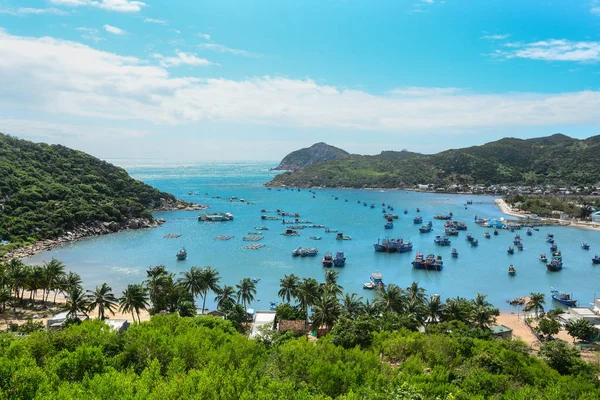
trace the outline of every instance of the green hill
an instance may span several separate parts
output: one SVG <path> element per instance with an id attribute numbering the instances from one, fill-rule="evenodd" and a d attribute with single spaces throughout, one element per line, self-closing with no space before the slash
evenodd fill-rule
<path id="1" fill-rule="evenodd" d="M 556 134 L 548 137 L 529 139 L 506 138 L 479 146 L 444 151 L 433 155 L 424 155 L 407 152 L 383 152 L 379 155 L 373 156 L 354 155 L 341 160 L 333 160 L 317 163 L 297 171 L 277 175 L 267 186 L 302 186 L 351 187 L 355 188 L 372 187 L 391 188 L 411 186 L 421 183 L 444 185 L 457 184 L 555 184 L 596 185 L 600 180 L 600 135 L 583 140 L 574 139 L 561 134 Z"/>
<path id="2" fill-rule="evenodd" d="M 172 195 L 160 191 L 130 177 L 125 170 L 81 152 L 59 145 L 40 144 L 0 134 L 0 236 L 3 241 L 10 241 L 9 245 L 0 246 L 0 255 L 22 245 L 30 244 L 43 239 L 55 238 L 73 229 L 92 223 L 105 222 L 114 231 L 134 218 L 152 221 L 151 210 L 160 206 L 164 207 L 177 201 Z"/>
<path id="3" fill-rule="evenodd" d="M 336 147 L 322 143 L 317 143 L 308 148 L 301 149 L 293 152 L 286 156 L 274 170 L 297 170 L 319 162 L 336 159 L 337 160 L 346 158 L 350 155 L 345 151 Z"/>

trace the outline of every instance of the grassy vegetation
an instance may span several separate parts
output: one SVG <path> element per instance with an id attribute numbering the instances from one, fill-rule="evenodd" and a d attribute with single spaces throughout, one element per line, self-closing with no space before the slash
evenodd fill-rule
<path id="1" fill-rule="evenodd" d="M 125 170 L 81 152 L 58 145 L 39 144 L 0 134 L 0 239 L 12 242 L 7 246 L 0 246 L 0 254 L 25 244 L 29 244 L 41 239 L 54 238 L 76 227 L 92 222 L 100 221 L 109 222 L 122 222 L 132 218 L 152 218 L 150 210 L 157 204 L 161 198 L 172 201 L 176 200 L 172 195 L 160 191 L 130 177 Z"/>
<path id="2" fill-rule="evenodd" d="M 600 135 L 581 141 L 558 134 L 548 137 L 524 140 L 512 138 L 507 138 L 480 146 L 445 151 L 431 155 L 425 155 L 407 152 L 385 152 L 376 156 L 365 156 L 353 155 L 347 159 L 326 161 L 312 165 L 295 172 L 289 172 L 276 176 L 270 185 L 304 186 L 351 187 L 355 188 L 372 187 L 390 188 L 412 186 L 421 183 L 441 185 L 460 184 L 553 184 L 598 185 L 600 181 Z"/>
<path id="3" fill-rule="evenodd" d="M 558 211 L 571 217 L 582 219 L 587 219 L 595 209 L 600 209 L 600 199 L 594 197 L 584 196 L 547 196 L 525 195 L 512 195 L 505 198 L 506 202 L 512 206 L 517 208 L 522 211 L 526 211 L 542 217 L 560 217 L 554 212 Z"/>

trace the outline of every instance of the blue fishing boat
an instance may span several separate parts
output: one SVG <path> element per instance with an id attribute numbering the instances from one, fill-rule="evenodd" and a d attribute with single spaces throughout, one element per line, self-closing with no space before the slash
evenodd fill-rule
<path id="1" fill-rule="evenodd" d="M 322 259 L 322 263 L 324 267 L 331 267 L 333 264 L 333 257 L 331 253 L 330 252 L 326 252 L 328 253 L 325 253 Z"/>
<path id="2" fill-rule="evenodd" d="M 577 300 L 573 299 L 572 299 L 571 295 L 564 292 L 561 292 L 553 288 L 552 287 L 551 294 L 552 299 L 564 305 L 571 307 L 576 307 L 577 303 Z"/>
<path id="3" fill-rule="evenodd" d="M 411 263 L 415 269 L 419 269 L 432 270 L 439 271 L 443 269 L 443 263 L 441 255 L 436 258 L 434 254 L 429 254 L 424 260 L 422 254 L 419 254 L 417 258 Z"/>
<path id="4" fill-rule="evenodd" d="M 550 248 L 550 251 L 555 252 L 553 251 L 557 251 L 558 248 L 556 243 L 553 243 Z"/>
<path id="5" fill-rule="evenodd" d="M 592 259 L 592 263 L 595 264 L 600 264 L 600 255 L 598 254 L 593 258 Z"/>
<path id="6" fill-rule="evenodd" d="M 514 254 L 514 248 L 513 246 L 509 246 L 507 252 L 509 254 Z"/>
<path id="7" fill-rule="evenodd" d="M 563 266 L 563 264 L 561 260 L 557 258 L 553 258 L 551 262 L 548 264 L 546 264 L 547 268 L 548 271 L 552 271 L 552 272 L 561 270 Z"/>
<path id="8" fill-rule="evenodd" d="M 451 243 L 450 239 L 448 237 L 444 236 L 436 236 L 434 240 L 434 243 L 441 246 L 449 246 Z"/>
<path id="9" fill-rule="evenodd" d="M 391 243 L 392 247 L 396 248 L 396 252 L 402 253 L 411 251 L 413 247 L 412 243 L 410 242 L 404 242 L 402 238 L 397 240 L 392 240 Z"/>
<path id="10" fill-rule="evenodd" d="M 335 258 L 333 259 L 333 263 L 335 267 L 343 267 L 345 264 L 346 258 L 343 252 L 339 251 L 341 252 L 337 252 Z"/>
<path id="11" fill-rule="evenodd" d="M 457 230 L 453 227 L 446 227 L 444 231 L 444 233 L 448 236 L 458 236 L 459 234 L 458 230 Z"/>
<path id="12" fill-rule="evenodd" d="M 517 245 L 517 249 L 521 251 L 523 251 L 524 247 L 522 243 L 520 241 Z"/>
<path id="13" fill-rule="evenodd" d="M 496 237 L 497 236 L 499 235 L 499 232 L 496 228 L 493 233 Z"/>
<path id="14" fill-rule="evenodd" d="M 590 249 L 590 245 L 587 242 L 583 242 L 581 246 L 583 248 L 581 249 L 588 250 Z"/>
<path id="15" fill-rule="evenodd" d="M 477 247 L 478 245 L 478 241 L 477 239 L 473 239 L 471 242 L 471 246 L 473 247 Z"/>
<path id="16" fill-rule="evenodd" d="M 416 224 L 422 224 L 423 220 L 422 216 L 418 216 L 414 218 L 413 219 L 413 223 Z"/>
<path id="17" fill-rule="evenodd" d="M 453 248 L 451 252 L 451 256 L 454 258 L 457 258 L 458 256 L 458 252 L 456 248 Z"/>
<path id="18" fill-rule="evenodd" d="M 394 225 L 393 222 L 387 222 L 384 226 L 385 229 L 393 229 Z"/>
<path id="19" fill-rule="evenodd" d="M 486 239 L 490 239 L 491 238 L 491 234 L 488 232 L 486 232 L 485 231 L 484 236 Z"/>
<path id="20" fill-rule="evenodd" d="M 452 213 L 448 213 L 450 214 L 446 214 L 436 215 L 433 217 L 434 219 L 443 220 L 448 220 L 452 219 Z"/>
<path id="21" fill-rule="evenodd" d="M 187 257 L 187 252 L 185 248 L 182 248 L 176 255 L 177 260 L 181 260 L 181 261 L 186 259 Z"/>
<path id="22" fill-rule="evenodd" d="M 548 260 L 546 255 L 545 254 L 541 254 L 540 257 L 540 261 L 543 261 L 541 262 L 547 263 Z"/>
<path id="23" fill-rule="evenodd" d="M 465 239 L 467 240 L 465 241 L 472 242 L 474 240 L 471 234 L 467 234 Z"/>
<path id="24" fill-rule="evenodd" d="M 315 257 L 318 253 L 318 249 L 316 248 L 310 248 L 306 250 L 306 252 L 307 256 L 311 257 Z"/>
<path id="25" fill-rule="evenodd" d="M 300 247 L 298 248 L 297 248 L 292 251 L 292 255 L 293 257 L 297 257 L 300 256 L 303 249 Z"/>
<path id="26" fill-rule="evenodd" d="M 532 232 L 531 229 L 527 229 L 526 233 L 528 236 L 532 236 Z"/>
<path id="27" fill-rule="evenodd" d="M 428 224 L 424 225 L 419 228 L 420 233 L 428 233 L 432 231 L 432 222 L 430 221 L 429 220 Z"/>
<path id="28" fill-rule="evenodd" d="M 515 276 L 516 274 L 516 270 L 513 265 L 510 265 L 508 269 L 508 275 L 511 276 Z"/>

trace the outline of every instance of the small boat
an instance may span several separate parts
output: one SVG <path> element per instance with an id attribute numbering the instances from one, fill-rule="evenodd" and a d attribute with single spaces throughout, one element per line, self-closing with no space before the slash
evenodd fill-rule
<path id="1" fill-rule="evenodd" d="M 307 257 L 308 255 L 308 249 L 301 249 L 300 254 L 301 257 Z"/>
<path id="2" fill-rule="evenodd" d="M 408 212 L 407 210 L 404 210 L 404 213 L 405 215 L 409 213 Z"/>
<path id="3" fill-rule="evenodd" d="M 297 257 L 301 255 L 303 249 L 300 247 L 298 248 L 297 248 L 292 251 L 292 255 L 293 257 Z"/>
<path id="4" fill-rule="evenodd" d="M 262 230 L 269 230 L 269 227 L 267 226 L 255 226 L 254 229 L 257 230 L 261 231 Z"/>
<path id="5" fill-rule="evenodd" d="M 420 208 L 417 208 L 416 211 L 418 214 L 420 212 Z"/>
<path id="6" fill-rule="evenodd" d="M 310 236 L 309 238 L 313 240 L 320 240 L 323 238 L 320 236 Z"/>
<path id="7" fill-rule="evenodd" d="M 557 251 L 557 248 L 558 250 L 557 244 L 553 243 L 550 248 L 550 251 L 555 252 L 553 251 Z"/>
<path id="8" fill-rule="evenodd" d="M 446 227 L 444 231 L 444 233 L 448 236 L 457 236 L 459 235 L 459 231 L 453 227 Z"/>
<path id="9" fill-rule="evenodd" d="M 316 248 L 308 248 L 310 249 L 306 249 L 306 255 L 310 257 L 315 257 L 318 253 L 318 249 Z"/>
<path id="10" fill-rule="evenodd" d="M 371 209 L 374 209 L 375 207 L 374 203 L 373 205 L 372 203 L 370 206 Z"/>
<path id="11" fill-rule="evenodd" d="M 515 240 L 519 240 L 519 242 L 521 238 L 519 234 L 516 234 L 515 236 Z"/>
<path id="12" fill-rule="evenodd" d="M 436 236 L 435 240 L 434 238 L 434 243 L 438 245 L 445 246 L 449 246 L 451 243 L 450 239 L 448 237 L 444 236 Z"/>
<path id="13" fill-rule="evenodd" d="M 333 264 L 333 257 L 331 253 L 330 252 L 326 252 L 328 253 L 325 253 L 322 259 L 322 263 L 324 267 L 331 267 Z"/>
<path id="14" fill-rule="evenodd" d="M 563 266 L 563 264 L 561 260 L 557 258 L 553 258 L 553 260 L 548 264 L 546 264 L 547 268 L 548 271 L 552 271 L 552 272 L 561 270 Z"/>
<path id="15" fill-rule="evenodd" d="M 413 223 L 416 224 L 422 224 L 423 220 L 422 216 L 418 216 L 414 218 L 413 219 Z"/>
<path id="16" fill-rule="evenodd" d="M 532 232 L 531 229 L 527 229 L 526 233 L 528 236 L 532 236 Z"/>
<path id="17" fill-rule="evenodd" d="M 471 246 L 473 247 L 477 247 L 478 245 L 478 241 L 477 239 L 473 239 L 471 242 Z"/>
<path id="18" fill-rule="evenodd" d="M 346 235 L 343 235 L 343 233 L 337 233 L 336 238 L 336 240 L 351 240 L 351 237 Z"/>
<path id="19" fill-rule="evenodd" d="M 491 238 L 491 234 L 488 232 L 486 232 L 485 231 L 484 236 L 486 239 L 490 239 Z"/>
<path id="20" fill-rule="evenodd" d="M 517 249 L 521 251 L 523 251 L 524 247 L 522 243 L 518 243 L 517 245 Z"/>
<path id="21" fill-rule="evenodd" d="M 443 263 L 441 255 L 436 258 L 434 254 L 430 254 L 423 260 L 423 254 L 418 254 L 416 259 L 411 263 L 415 269 L 419 269 L 432 270 L 439 271 L 443 269 Z"/>
<path id="22" fill-rule="evenodd" d="M 458 252 L 456 248 L 453 248 L 451 252 L 451 256 L 454 258 L 457 258 L 458 256 Z"/>
<path id="23" fill-rule="evenodd" d="M 376 289 L 382 288 L 386 285 L 383 282 L 382 278 L 382 274 L 379 271 L 375 271 L 377 272 L 372 273 L 370 279 L 370 283 L 371 281 Z"/>
<path id="24" fill-rule="evenodd" d="M 558 251 L 552 252 L 552 257 L 558 259 L 562 259 L 562 254 L 560 250 L 556 250 Z"/>
<path id="25" fill-rule="evenodd" d="M 297 231 L 292 229 L 287 228 L 281 235 L 290 237 L 293 236 L 298 236 L 301 234 Z"/>
<path id="26" fill-rule="evenodd" d="M 337 229 L 325 228 L 325 233 L 337 233 Z"/>
<path id="27" fill-rule="evenodd" d="M 514 248 L 513 246 L 509 246 L 507 251 L 509 255 L 510 254 L 514 254 Z"/>
<path id="28" fill-rule="evenodd" d="M 551 292 L 551 296 L 553 300 L 557 301 L 562 304 L 571 307 L 576 307 L 577 303 L 577 300 L 571 298 L 571 295 L 563 292 L 561 292 L 552 288 Z"/>
<path id="29" fill-rule="evenodd" d="M 371 281 L 369 281 L 363 284 L 363 289 L 373 290 L 377 286 Z"/>
<path id="30" fill-rule="evenodd" d="M 598 254 L 593 258 L 592 259 L 592 263 L 595 264 L 600 264 L 600 255 Z"/>
<path id="31" fill-rule="evenodd" d="M 253 283 L 257 283 L 260 282 L 261 278 L 251 278 L 251 280 Z"/>
<path id="32" fill-rule="evenodd" d="M 337 252 L 335 258 L 333 259 L 333 263 L 335 267 L 342 267 L 345 265 L 346 257 L 345 258 L 344 252 Z"/>
<path id="33" fill-rule="evenodd" d="M 554 244 L 554 239 L 553 238 L 550 238 L 546 239 L 547 242 L 552 244 L 553 242 Z"/>
<path id="34" fill-rule="evenodd" d="M 177 260 L 185 260 L 187 257 L 187 250 L 186 252 L 185 248 L 182 248 L 176 255 Z"/>
<path id="35" fill-rule="evenodd" d="M 429 220 L 428 224 L 424 225 L 419 228 L 420 233 L 428 233 L 432 231 L 432 222 L 430 221 Z"/>
<path id="36" fill-rule="evenodd" d="M 384 226 L 385 229 L 393 229 L 394 225 L 393 222 L 387 222 Z"/>
<path id="37" fill-rule="evenodd" d="M 366 208 L 367 204 L 366 202 L 365 202 L 363 202 L 363 206 L 365 206 Z"/>
<path id="38" fill-rule="evenodd" d="M 513 265 L 510 265 L 508 269 L 508 275 L 511 276 L 515 276 L 516 274 L 516 270 Z"/>
<path id="39" fill-rule="evenodd" d="M 587 242 L 583 242 L 581 246 L 583 248 L 581 249 L 588 250 L 590 249 L 590 245 Z"/>
<path id="40" fill-rule="evenodd" d="M 546 255 L 545 254 L 541 254 L 540 257 L 540 261 L 543 261 L 541 262 L 547 263 L 548 260 Z"/>
<path id="41" fill-rule="evenodd" d="M 443 220 L 448 220 L 452 219 L 452 213 L 448 214 L 438 215 L 436 215 L 433 217 L 434 219 Z"/>
<path id="42" fill-rule="evenodd" d="M 497 236 L 499 235 L 499 232 L 496 228 L 493 233 L 496 237 Z"/>
<path id="43" fill-rule="evenodd" d="M 467 240 L 465 241 L 472 242 L 474 239 L 471 234 L 467 234 L 465 239 Z"/>

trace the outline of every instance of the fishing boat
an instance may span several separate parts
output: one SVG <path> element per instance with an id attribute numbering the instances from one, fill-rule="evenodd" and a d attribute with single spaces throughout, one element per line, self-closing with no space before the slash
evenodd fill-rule
<path id="1" fill-rule="evenodd" d="M 553 258 L 551 262 L 547 264 L 546 264 L 548 272 L 549 271 L 558 271 L 562 269 L 563 265 L 562 261 L 561 260 L 557 258 Z"/>
<path id="2" fill-rule="evenodd" d="M 374 209 L 375 207 L 374 203 L 373 205 L 372 203 L 370 206 L 371 209 Z"/>
<path id="3" fill-rule="evenodd" d="M 305 248 L 301 249 L 300 254 L 301 257 L 307 257 L 308 255 L 308 249 L 303 249 Z"/>
<path id="4" fill-rule="evenodd" d="M 590 249 L 590 245 L 587 242 L 583 242 L 581 246 L 583 248 L 581 249 L 588 250 Z"/>
<path id="5" fill-rule="evenodd" d="M 177 260 L 185 260 L 187 257 L 187 252 L 185 248 L 180 249 L 176 255 Z"/>
<path id="6" fill-rule="evenodd" d="M 310 257 L 315 257 L 318 253 L 318 249 L 316 248 L 310 248 L 306 250 L 306 255 Z"/>
<path id="7" fill-rule="evenodd" d="M 552 287 L 551 294 L 552 299 L 564 305 L 571 307 L 576 307 L 577 303 L 577 300 L 573 299 L 572 298 L 570 294 L 563 292 L 561 292 L 553 288 Z"/>
<path id="8" fill-rule="evenodd" d="M 303 249 L 300 247 L 298 248 L 297 248 L 292 251 L 292 255 L 293 257 L 297 257 L 300 256 Z"/>
<path id="9" fill-rule="evenodd" d="M 372 273 L 370 279 L 370 283 L 371 281 L 376 289 L 382 288 L 386 285 L 383 282 L 382 278 L 382 274 L 379 271 L 375 271 L 377 272 Z"/>
<path id="10" fill-rule="evenodd" d="M 333 259 L 333 263 L 335 267 L 343 267 L 345 264 L 346 258 L 343 252 L 339 251 L 341 252 L 337 252 L 335 258 Z"/>
<path id="11" fill-rule="evenodd" d="M 347 235 L 343 235 L 343 233 L 337 233 L 336 238 L 336 240 L 351 240 L 351 237 Z"/>
<path id="12" fill-rule="evenodd" d="M 418 253 L 415 258 L 412 262 L 413 267 L 417 268 L 421 268 L 421 267 L 425 260 L 424 257 L 423 253 Z"/>
<path id="13" fill-rule="evenodd" d="M 404 213 L 405 215 L 408 214 L 408 210 L 404 210 Z"/>
<path id="14" fill-rule="evenodd" d="M 465 241 L 472 242 L 474 240 L 471 234 L 467 234 L 465 239 L 467 240 Z"/>
<path id="15" fill-rule="evenodd" d="M 419 229 L 420 233 L 428 233 L 432 231 L 432 222 L 430 221 L 425 225 L 421 226 Z"/>
<path id="16" fill-rule="evenodd" d="M 493 233 L 496 237 L 497 236 L 499 235 L 499 231 L 496 229 L 495 228 Z"/>
<path id="17" fill-rule="evenodd" d="M 363 284 L 363 289 L 374 290 L 376 286 L 375 285 L 372 281 L 369 281 Z"/>
<path id="18" fill-rule="evenodd" d="M 478 245 L 478 241 L 477 239 L 473 239 L 471 242 L 471 246 L 473 247 L 477 247 Z"/>
<path id="19" fill-rule="evenodd" d="M 562 259 L 562 254 L 560 250 L 556 250 L 558 251 L 552 252 L 552 257 L 558 259 Z"/>
<path id="20" fill-rule="evenodd" d="M 269 230 L 269 227 L 267 226 L 255 226 L 254 229 L 260 231 L 265 230 Z"/>
<path id="21" fill-rule="evenodd" d="M 411 242 L 406 242 L 402 239 L 398 239 L 396 240 L 392 240 L 390 241 L 392 248 L 396 248 L 396 252 L 401 253 L 407 252 L 412 250 L 413 246 Z"/>
<path id="22" fill-rule="evenodd" d="M 251 280 L 253 283 L 257 283 L 260 282 L 261 278 L 258 278 L 255 277 L 251 278 Z"/>
<path id="23" fill-rule="evenodd" d="M 507 252 L 509 254 L 514 254 L 514 248 L 513 246 L 509 246 Z"/>
<path id="24" fill-rule="evenodd" d="M 416 211 L 418 214 L 420 212 L 420 208 L 417 208 Z"/>
<path id="25" fill-rule="evenodd" d="M 450 236 L 458 236 L 459 234 L 458 230 L 457 230 L 453 227 L 446 227 L 444 231 L 445 235 Z"/>
<path id="26" fill-rule="evenodd" d="M 418 216 L 414 218 L 413 219 L 413 223 L 416 224 L 422 224 L 423 220 L 422 216 Z"/>
<path id="27" fill-rule="evenodd" d="M 234 218 L 232 214 L 230 213 L 225 213 L 218 212 L 214 213 L 204 213 L 199 215 L 198 217 L 198 221 L 205 222 L 215 222 L 232 221 Z"/>
<path id="28" fill-rule="evenodd" d="M 491 238 L 491 234 L 488 232 L 486 232 L 485 231 L 484 236 L 486 239 L 490 239 Z"/>
<path id="29" fill-rule="evenodd" d="M 310 236 L 309 238 L 313 240 L 320 240 L 323 238 L 320 236 Z"/>
<path id="30" fill-rule="evenodd" d="M 379 239 L 377 243 L 373 244 L 375 252 L 390 252 L 391 247 L 388 239 L 384 239 L 384 240 L 380 242 Z"/>
<path id="31" fill-rule="evenodd" d="M 366 202 L 365 202 L 363 202 L 363 206 L 365 206 L 366 208 L 367 204 Z"/>
<path id="32" fill-rule="evenodd" d="M 508 275 L 511 276 L 515 276 L 516 274 L 516 270 L 513 265 L 510 265 L 508 269 Z"/>
<path id="33" fill-rule="evenodd" d="M 271 301 L 269 304 L 270 304 L 269 309 L 271 311 L 275 311 L 277 307 L 279 304 L 276 302 Z"/>
<path id="34" fill-rule="evenodd" d="M 555 251 L 558 249 L 557 244 L 553 243 L 550 248 L 550 251 L 554 252 Z"/>
<path id="35" fill-rule="evenodd" d="M 596 255 L 594 255 L 596 256 L 592 258 L 592 263 L 595 264 L 600 264 L 600 255 L 598 254 Z"/>
<path id="36" fill-rule="evenodd" d="M 337 233 L 337 229 L 325 228 L 325 233 Z"/>
<path id="37" fill-rule="evenodd" d="M 463 222 L 459 221 L 455 221 L 451 224 L 453 224 L 454 228 L 460 231 L 461 230 L 466 230 L 468 229 L 466 224 Z"/>
<path id="38" fill-rule="evenodd" d="M 437 259 L 434 254 L 430 254 L 423 259 L 423 255 L 421 253 L 420 256 L 415 259 L 412 264 L 415 269 L 419 269 L 432 270 L 439 271 L 443 269 L 443 264 L 442 257 L 438 255 Z"/>
<path id="39" fill-rule="evenodd" d="M 436 236 L 434 240 L 434 243 L 441 246 L 449 246 L 451 243 L 450 239 L 448 237 L 444 236 Z"/>
<path id="40" fill-rule="evenodd" d="M 524 247 L 522 243 L 518 243 L 517 245 L 517 249 L 521 251 L 523 251 Z"/>
<path id="41" fill-rule="evenodd" d="M 528 236 L 532 236 L 532 232 L 531 229 L 527 229 L 526 233 Z"/>
<path id="42" fill-rule="evenodd" d="M 322 259 L 322 263 L 324 267 L 331 267 L 333 264 L 333 257 L 331 253 L 330 252 L 326 252 L 328 253 L 325 253 Z"/>
<path id="43" fill-rule="evenodd" d="M 544 254 L 540 254 L 540 261 L 545 262 L 543 263 L 547 263 L 548 260 L 546 255 Z"/>
<path id="44" fill-rule="evenodd" d="M 432 218 L 436 219 L 441 220 L 448 220 L 452 219 L 452 213 L 448 214 L 436 215 Z"/>
<path id="45" fill-rule="evenodd" d="M 384 226 L 385 229 L 393 229 L 394 225 L 393 222 L 387 222 Z"/>
<path id="46" fill-rule="evenodd" d="M 293 236 L 298 236 L 301 234 L 297 231 L 292 229 L 287 228 L 281 235 L 290 237 Z"/>

